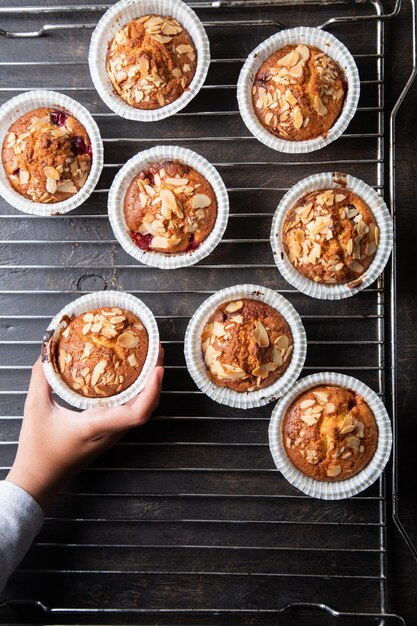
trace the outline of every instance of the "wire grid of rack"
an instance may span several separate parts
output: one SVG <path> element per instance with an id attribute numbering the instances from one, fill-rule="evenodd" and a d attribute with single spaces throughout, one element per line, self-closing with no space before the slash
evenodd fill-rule
<path id="1" fill-rule="evenodd" d="M 113 623 L 250 625 L 322 623 L 401 624 L 403 618 L 390 614 L 387 602 L 387 531 L 385 475 L 360 496 L 341 502 L 317 502 L 296 492 L 274 468 L 266 440 L 271 405 L 243 413 L 214 403 L 196 390 L 186 370 L 183 354 L 184 329 L 195 308 L 211 293 L 238 282 L 259 283 L 283 293 L 301 313 L 308 334 L 308 355 L 303 374 L 327 370 L 343 371 L 359 377 L 384 398 L 393 383 L 385 365 L 385 339 L 395 307 L 395 298 L 388 307 L 390 266 L 379 282 L 346 302 L 316 302 L 289 288 L 274 266 L 268 238 L 273 211 L 286 190 L 305 175 L 322 171 L 341 171 L 358 176 L 385 194 L 387 154 L 393 170 L 393 152 L 386 145 L 384 127 L 384 19 L 387 9 L 381 2 L 335 2 L 237 0 L 222 2 L 191 2 L 208 30 L 213 57 L 205 87 L 183 113 L 153 125 L 128 122 L 109 112 L 93 89 L 86 60 L 91 30 L 108 4 L 20 7 L 0 7 L 0 102 L 31 88 L 54 88 L 85 103 L 99 123 L 105 144 L 105 166 L 98 188 L 84 205 L 69 215 L 44 219 L 22 215 L 0 200 L 1 239 L 0 244 L 0 471 L 3 478 L 14 457 L 29 374 L 48 321 L 63 305 L 87 291 L 109 288 L 123 289 L 141 297 L 156 314 L 166 352 L 166 378 L 159 408 L 150 425 L 129 435 L 81 475 L 58 498 L 37 541 L 9 583 L 0 617 L 11 623 L 30 621 L 93 624 Z M 352 52 L 360 69 L 361 87 L 359 110 L 344 136 L 320 152 L 292 157 L 271 151 L 251 137 L 240 119 L 236 99 L 236 79 L 248 52 L 277 29 L 301 24 L 331 28 Z M 106 214 L 107 191 L 118 168 L 135 152 L 158 143 L 179 144 L 200 152 L 218 168 L 230 193 L 231 213 L 225 238 L 212 255 L 197 266 L 168 273 L 143 266 L 127 256 L 114 239 Z"/>

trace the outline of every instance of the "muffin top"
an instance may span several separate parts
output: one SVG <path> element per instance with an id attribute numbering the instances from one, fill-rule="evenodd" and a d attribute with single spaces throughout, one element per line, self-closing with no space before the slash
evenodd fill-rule
<path id="1" fill-rule="evenodd" d="M 209 376 L 217 385 L 229 388 L 238 392 L 250 392 L 273 384 L 285 371 L 289 364 L 293 346 L 292 333 L 286 320 L 274 309 L 264 302 L 245 298 L 222 303 L 209 318 L 201 335 L 202 352 Z"/>
<path id="2" fill-rule="evenodd" d="M 77 193 L 85 183 L 90 172 L 92 160 L 92 148 L 90 139 L 83 125 L 67 111 L 61 108 L 45 108 L 34 109 L 21 117 L 9 128 L 2 149 L 2 162 L 7 177 L 12 187 L 23 196 L 35 202 L 48 203 L 55 203 L 63 201 Z"/>
<path id="3" fill-rule="evenodd" d="M 216 196 L 211 186 L 203 176 L 191 167 L 178 161 L 165 161 L 150 164 L 133 179 L 128 188 L 124 202 L 124 216 L 132 239 L 140 249 L 168 254 L 182 253 L 196 249 L 209 235 L 215 223 L 217 214 L 217 205 Z"/>
<path id="4" fill-rule="evenodd" d="M 282 233 L 282 243 L 289 260 L 299 273 L 318 283 L 339 284 L 358 280 L 371 263 L 375 255 L 379 241 L 379 231 L 374 217 L 368 205 L 356 194 L 343 188 L 317 190 L 305 195 L 290 209 L 283 224 Z"/>
<path id="5" fill-rule="evenodd" d="M 82 396 L 95 398 L 112 396 L 123 391 L 133 384 L 143 369 L 148 350 L 148 334 L 140 319 L 129 311 L 116 307 L 102 307 L 84 313 L 67 321 L 67 325 L 54 342 L 52 349 L 52 360 L 56 370 L 67 385 Z"/>
<path id="6" fill-rule="evenodd" d="M 349 478 L 361 471 L 371 460 L 376 450 L 378 441 L 378 428 L 372 411 L 361 395 L 351 390 L 337 386 L 318 386 L 300 395 L 286 411 L 282 424 L 282 432 L 284 447 L 289 458 L 295 467 L 308 477 L 323 481 L 337 481 Z"/>
<path id="7" fill-rule="evenodd" d="M 194 44 L 188 32 L 173 18 L 156 15 L 147 15 L 131 21 L 122 28 L 109 43 L 106 64 L 107 73 L 115 90 L 120 97 L 131 106 L 140 109 L 158 109 L 178 99 L 188 88 L 194 76 L 196 67 L 196 52 Z"/>
<path id="8" fill-rule="evenodd" d="M 301 141 L 313 139 L 325 134 L 334 125 L 342 110 L 347 92 L 347 85 L 342 68 L 332 59 L 315 46 L 299 45 L 287 45 L 273 54 L 261 65 L 255 77 L 252 93 L 253 106 L 257 117 L 266 130 L 287 141 Z"/>

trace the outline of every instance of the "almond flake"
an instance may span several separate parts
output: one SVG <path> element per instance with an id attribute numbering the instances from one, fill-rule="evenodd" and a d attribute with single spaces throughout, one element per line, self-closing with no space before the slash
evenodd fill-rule
<path id="1" fill-rule="evenodd" d="M 93 322 L 94 318 L 94 315 L 91 313 L 86 313 L 83 317 L 83 321 L 87 323 L 88 322 Z"/>
<path id="2" fill-rule="evenodd" d="M 121 346 L 128 349 L 132 349 L 137 347 L 139 343 L 139 339 L 138 336 L 130 332 L 123 332 L 123 333 L 119 335 L 117 339 L 117 343 Z"/>
<path id="3" fill-rule="evenodd" d="M 300 405 L 299 405 L 301 409 L 305 409 L 311 407 L 315 404 L 315 400 L 309 399 L 307 399 L 300 403 Z"/>
<path id="4" fill-rule="evenodd" d="M 95 386 L 100 378 L 104 372 L 107 365 L 107 361 L 105 360 L 100 360 L 96 365 L 93 371 L 91 379 L 91 386 Z"/>
<path id="5" fill-rule="evenodd" d="M 225 307 L 225 311 L 229 313 L 233 313 L 239 310 L 243 307 L 243 302 L 240 300 L 232 302 L 231 302 Z"/>
<path id="6" fill-rule="evenodd" d="M 260 347 L 265 348 L 269 346 L 270 342 L 268 334 L 265 328 L 261 322 L 257 321 L 255 323 L 255 329 L 250 333 Z"/>
<path id="7" fill-rule="evenodd" d="M 191 202 L 194 209 L 206 208 L 207 207 L 211 204 L 211 200 L 210 197 L 204 194 L 195 194 L 193 197 Z"/>
<path id="8" fill-rule="evenodd" d="M 340 475 L 342 470 L 340 465 L 333 465 L 328 468 L 326 473 L 328 477 L 335 477 L 339 475 Z"/>
<path id="9" fill-rule="evenodd" d="M 19 180 L 21 185 L 27 184 L 29 181 L 29 172 L 21 169 L 19 172 Z"/>
<path id="10" fill-rule="evenodd" d="M 43 169 L 43 171 L 46 177 L 53 180 L 57 181 L 60 179 L 60 175 L 58 171 L 53 167 L 48 166 Z"/>
<path id="11" fill-rule="evenodd" d="M 132 353 L 133 354 L 129 354 L 128 359 L 127 358 L 129 364 L 133 367 L 137 367 L 138 365 L 138 363 L 136 358 L 134 354 Z"/>
<path id="12" fill-rule="evenodd" d="M 262 364 L 259 366 L 252 370 L 252 375 L 263 379 L 268 377 L 269 373 L 277 368 L 277 366 L 275 363 L 269 362 L 270 363 Z"/>
<path id="13" fill-rule="evenodd" d="M 286 55 L 280 58 L 277 62 L 278 65 L 291 67 L 297 64 L 299 60 L 299 55 L 296 49 L 291 51 Z"/>

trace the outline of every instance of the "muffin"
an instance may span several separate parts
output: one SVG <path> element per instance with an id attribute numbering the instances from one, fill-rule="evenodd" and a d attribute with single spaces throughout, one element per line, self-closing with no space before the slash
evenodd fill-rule
<path id="1" fill-rule="evenodd" d="M 189 87 L 196 71 L 196 49 L 188 32 L 174 18 L 155 15 L 147 15 L 132 20 L 121 29 L 109 43 L 106 61 L 106 70 L 115 91 L 126 103 L 135 108 L 151 110 L 163 107 L 178 99 Z"/>
<path id="2" fill-rule="evenodd" d="M 83 125 L 64 108 L 54 108 L 42 107 L 28 112 L 15 121 L 7 132 L 2 149 L 2 163 L 8 180 L 13 189 L 23 196 L 35 202 L 52 204 L 66 200 L 78 192 L 84 185 L 89 175 L 92 162 L 92 148 L 90 139 Z"/>
<path id="3" fill-rule="evenodd" d="M 54 368 L 67 385 L 82 396 L 92 398 L 109 397 L 122 392 L 132 385 L 142 371 L 148 352 L 148 334 L 140 319 L 129 311 L 116 307 L 102 307 L 84 313 L 67 321 L 67 325 L 54 342 L 51 354 Z"/>
<path id="4" fill-rule="evenodd" d="M 239 392 L 250 392 L 272 385 L 285 371 L 289 364 L 293 346 L 292 333 L 286 320 L 274 309 L 264 302 L 247 298 L 222 303 L 209 318 L 201 334 L 201 345 L 202 353 L 209 377 L 218 385 Z"/>
<path id="5" fill-rule="evenodd" d="M 347 94 L 347 83 L 341 66 L 317 47 L 301 44 L 299 45 L 287 45 L 273 54 L 261 65 L 256 74 L 252 90 L 252 102 L 255 113 L 262 126 L 269 132 L 286 141 L 306 141 L 325 135 L 333 126 L 341 114 Z"/>
<path id="6" fill-rule="evenodd" d="M 333 189 L 323 189 L 307 193 L 289 210 L 284 220 L 281 234 L 283 247 L 290 262 L 299 273 L 313 281 L 324 284 L 341 284 L 357 281 L 368 268 L 374 259 L 379 242 L 379 230 L 370 207 L 355 193 L 342 187 Z"/>
<path id="7" fill-rule="evenodd" d="M 350 478 L 365 468 L 374 456 L 378 442 L 378 428 L 373 412 L 360 394 L 341 386 L 317 386 L 301 394 L 285 412 L 282 423 L 282 434 L 285 451 L 293 465 L 306 476 L 319 481 L 338 481 Z"/>
<path id="8" fill-rule="evenodd" d="M 133 179 L 129 186 L 124 199 L 124 218 L 132 240 L 142 250 L 173 254 L 188 252 L 197 248 L 208 236 L 215 225 L 217 213 L 217 203 L 216 196 L 209 182 L 199 173 L 188 165 L 178 161 L 163 161 L 150 164 Z"/>

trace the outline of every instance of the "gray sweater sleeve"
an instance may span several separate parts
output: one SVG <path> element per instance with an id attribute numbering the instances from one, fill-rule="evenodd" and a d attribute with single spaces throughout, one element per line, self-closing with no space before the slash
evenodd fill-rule
<path id="1" fill-rule="evenodd" d="M 27 552 L 34 538 L 41 529 L 44 519 L 44 514 L 38 503 L 25 491 L 21 488 L 8 481 L 0 481 L 0 593 L 2 592 L 9 577 Z"/>

